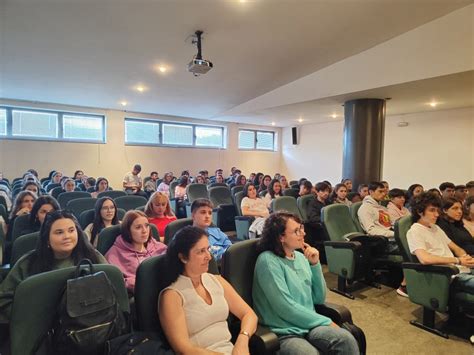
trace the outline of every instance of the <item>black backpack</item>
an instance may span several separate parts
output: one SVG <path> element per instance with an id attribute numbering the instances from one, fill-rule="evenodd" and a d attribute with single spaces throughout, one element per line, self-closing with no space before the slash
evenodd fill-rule
<path id="1" fill-rule="evenodd" d="M 50 335 L 50 345 L 54 354 L 103 354 L 105 347 L 105 343 L 110 339 L 129 332 L 128 315 L 123 313 L 118 305 L 114 288 L 106 274 L 102 271 L 95 273 L 92 262 L 88 259 L 83 259 L 77 266 L 74 278 L 68 280 L 60 301 L 54 325 Z M 89 271 L 85 268 L 80 269 L 83 263 L 89 264 Z"/>

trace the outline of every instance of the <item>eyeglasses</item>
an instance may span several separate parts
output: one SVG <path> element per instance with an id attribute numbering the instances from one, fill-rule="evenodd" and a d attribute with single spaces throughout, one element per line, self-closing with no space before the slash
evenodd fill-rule
<path id="1" fill-rule="evenodd" d="M 112 211 L 116 209 L 114 206 L 109 206 L 111 207 L 102 207 L 101 210 L 104 211 Z"/>
<path id="2" fill-rule="evenodd" d="M 300 226 L 294 230 L 294 234 L 298 236 L 300 236 L 304 234 L 304 225 L 302 224 L 300 224 Z"/>

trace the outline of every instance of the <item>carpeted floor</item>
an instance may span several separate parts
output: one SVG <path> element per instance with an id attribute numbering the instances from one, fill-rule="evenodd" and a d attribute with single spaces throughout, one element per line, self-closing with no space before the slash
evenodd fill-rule
<path id="1" fill-rule="evenodd" d="M 409 320 L 416 319 L 421 320 L 422 311 L 420 307 L 412 303 L 406 298 L 397 295 L 394 289 L 384 286 L 380 289 L 373 288 L 366 286 L 353 293 L 355 300 L 351 300 L 328 290 L 327 297 L 327 302 L 334 303 L 346 306 L 351 311 L 354 323 L 363 329 L 367 338 L 367 354 L 428 354 L 432 355 L 439 354 L 474 355 L 474 347 L 468 341 L 450 334 L 450 338 L 446 339 L 415 327 L 409 324 Z M 328 287 L 337 287 L 337 277 L 325 270 L 325 277 Z M 442 316 L 436 319 L 442 321 Z"/>

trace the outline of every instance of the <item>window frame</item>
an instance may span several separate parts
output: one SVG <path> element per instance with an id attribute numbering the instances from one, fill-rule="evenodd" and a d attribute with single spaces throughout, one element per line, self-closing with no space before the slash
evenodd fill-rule
<path id="1" fill-rule="evenodd" d="M 125 127 L 127 121 L 159 124 L 159 132 L 158 143 L 153 144 L 151 143 L 127 142 L 124 129 L 124 144 L 127 146 L 150 146 L 155 147 L 178 148 L 210 149 L 227 149 L 227 141 L 226 137 L 227 131 L 226 126 L 206 124 L 201 124 L 186 122 L 181 122 L 147 118 L 135 117 L 125 117 L 124 118 L 124 127 Z M 173 144 L 163 143 L 163 128 L 165 124 L 183 126 L 192 128 L 192 144 L 187 145 L 181 144 Z M 222 143 L 221 147 L 202 145 L 196 145 L 197 138 L 196 129 L 201 128 L 216 128 L 221 130 L 222 136 Z"/>
<path id="2" fill-rule="evenodd" d="M 238 137 L 237 142 L 238 150 L 243 151 L 248 151 L 273 152 L 277 151 L 276 146 L 276 132 L 271 130 L 250 129 L 244 128 L 239 128 L 238 133 Z M 254 137 L 253 148 L 241 148 L 240 145 L 239 136 L 241 131 L 252 132 L 254 133 Z M 272 148 L 268 149 L 257 148 L 258 138 L 258 133 L 266 133 L 272 134 L 272 138 L 273 144 Z"/>
<path id="3" fill-rule="evenodd" d="M 16 106 L 0 105 L 0 109 L 6 109 L 6 135 L 0 135 L 0 139 L 7 140 L 40 141 L 63 142 L 85 143 L 106 144 L 106 116 L 101 114 L 79 112 L 75 111 L 65 111 L 44 109 L 40 109 L 32 107 Z M 17 111 L 15 110 L 36 113 L 52 114 L 57 115 L 57 137 L 44 137 L 31 135 L 30 137 L 26 135 L 22 136 L 13 135 L 13 111 Z M 72 139 L 64 137 L 64 123 L 63 116 L 82 116 L 98 118 L 102 121 L 102 140 L 92 139 L 82 139 L 76 138 Z"/>

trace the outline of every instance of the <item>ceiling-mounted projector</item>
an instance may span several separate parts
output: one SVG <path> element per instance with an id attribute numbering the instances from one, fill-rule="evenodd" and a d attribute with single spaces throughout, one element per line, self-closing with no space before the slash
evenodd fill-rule
<path id="1" fill-rule="evenodd" d="M 193 37 L 192 43 L 197 45 L 198 52 L 188 65 L 188 71 L 194 74 L 194 76 L 198 76 L 202 74 L 206 74 L 209 70 L 213 68 L 213 64 L 209 61 L 202 58 L 201 42 L 201 38 L 203 31 L 198 30 Z"/>

